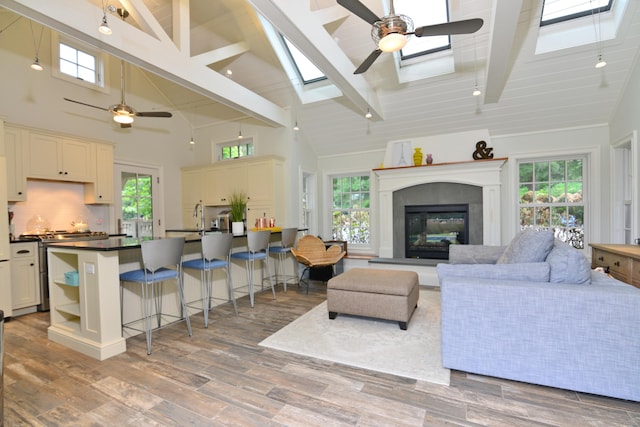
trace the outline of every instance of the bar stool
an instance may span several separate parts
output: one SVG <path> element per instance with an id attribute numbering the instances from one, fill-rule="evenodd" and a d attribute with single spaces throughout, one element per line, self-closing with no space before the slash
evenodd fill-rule
<path id="1" fill-rule="evenodd" d="M 162 322 L 163 315 L 180 319 L 185 319 L 189 336 L 193 336 L 189 317 L 186 309 L 182 277 L 181 262 L 185 240 L 181 237 L 143 241 L 141 245 L 143 268 L 127 272 L 121 273 L 120 278 L 121 284 L 120 289 L 121 319 L 122 329 L 127 328 L 146 333 L 147 349 L 147 354 L 151 354 L 151 349 L 154 309 L 158 329 L 163 327 Z M 141 290 L 142 318 L 125 324 L 123 320 L 123 307 L 124 285 L 127 282 L 139 284 Z M 178 316 L 162 313 L 163 282 L 172 279 L 176 279 L 181 305 L 182 315 Z M 130 325 L 143 320 L 144 329 L 138 329 Z"/>
<path id="2" fill-rule="evenodd" d="M 288 278 L 297 278 L 297 275 L 286 276 L 286 261 L 287 255 L 291 253 L 291 247 L 294 246 L 298 232 L 297 227 L 293 228 L 284 228 L 281 232 L 281 242 L 280 246 L 269 246 L 269 254 L 277 254 L 276 274 L 276 285 L 278 282 L 278 275 L 279 271 L 282 279 L 284 293 L 287 289 L 287 282 Z M 295 265 L 294 270 L 295 272 Z"/>
<path id="3" fill-rule="evenodd" d="M 219 233 L 215 234 L 207 234 L 202 237 L 201 242 L 202 258 L 182 262 L 182 268 L 199 270 L 201 274 L 202 296 L 202 306 L 204 317 L 204 327 L 208 327 L 209 312 L 211 309 L 211 300 L 222 300 L 212 296 L 212 282 L 213 270 L 222 269 L 225 271 L 229 298 L 233 303 L 236 315 L 238 315 L 238 312 L 229 270 L 229 260 L 233 239 L 233 235 L 229 233 Z M 198 300 L 186 304 L 189 308 Z"/>
<path id="4" fill-rule="evenodd" d="M 271 230 L 263 230 L 255 231 L 249 230 L 247 233 L 247 251 L 232 253 L 230 258 L 240 260 L 244 260 L 245 264 L 248 283 L 251 308 L 254 306 L 254 285 L 253 281 L 254 269 L 255 260 L 262 260 L 264 269 L 265 267 L 270 281 L 274 299 L 276 299 L 275 290 L 270 272 L 268 252 Z M 262 284 L 264 280 L 264 271 L 263 269 L 261 283 Z"/>

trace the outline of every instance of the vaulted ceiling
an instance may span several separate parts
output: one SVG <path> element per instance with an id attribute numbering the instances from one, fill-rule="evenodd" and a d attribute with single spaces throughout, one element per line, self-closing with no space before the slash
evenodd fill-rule
<path id="1" fill-rule="evenodd" d="M 193 128 L 205 130 L 228 122 L 290 127 L 296 120 L 301 128 L 297 137 L 306 140 L 318 155 L 383 149 L 388 141 L 487 128 L 493 136 L 606 123 L 613 114 L 637 58 L 640 41 L 640 8 L 635 0 L 615 0 L 627 6 L 618 30 L 611 39 L 544 53 L 535 53 L 540 34 L 539 22 L 542 5 L 540 0 L 449 0 L 451 20 L 482 18 L 485 25 L 474 35 L 451 36 L 455 72 L 428 77 L 434 66 L 428 63 L 398 69 L 394 54 L 383 54 L 366 73 L 354 76 L 353 71 L 374 49 L 369 24 L 330 0 L 109 0 L 110 5 L 126 8 L 131 14 L 124 22 L 112 14 L 107 15 L 114 34 L 105 37 L 96 30 L 104 12 L 102 0 L 60 0 L 54 1 L 0 0 L 0 6 L 91 44 L 142 69 L 168 102 L 164 107 L 178 112 Z M 269 41 L 274 31 L 284 34 L 329 77 L 329 82 L 303 87 L 288 71 Z M 387 0 L 361 0 L 380 17 L 388 12 Z M 609 65 L 601 70 L 593 68 L 600 49 Z M 472 97 L 476 80 L 484 95 Z M 363 116 L 368 110 L 374 115 L 370 121 Z M 165 121 L 157 126 L 171 126 Z"/>

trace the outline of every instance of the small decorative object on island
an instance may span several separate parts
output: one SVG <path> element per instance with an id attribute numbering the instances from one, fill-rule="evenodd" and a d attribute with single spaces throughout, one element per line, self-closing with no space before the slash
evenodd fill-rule
<path id="1" fill-rule="evenodd" d="M 492 152 L 493 148 L 487 148 L 487 143 L 484 141 L 479 141 L 476 145 L 476 149 L 473 154 L 473 159 L 475 160 L 486 159 L 490 159 L 494 157 L 493 153 Z"/>
<path id="2" fill-rule="evenodd" d="M 421 165 L 422 164 L 423 154 L 420 147 L 416 147 L 413 156 L 414 165 L 417 166 Z"/>
<path id="3" fill-rule="evenodd" d="M 230 219 L 232 222 L 232 231 L 233 235 L 240 235 L 244 234 L 244 217 L 247 204 L 247 195 L 242 191 L 238 191 L 233 193 L 229 196 L 230 208 Z"/>
<path id="4" fill-rule="evenodd" d="M 433 159 L 432 154 L 427 154 L 426 160 L 426 164 L 431 165 L 433 163 Z"/>

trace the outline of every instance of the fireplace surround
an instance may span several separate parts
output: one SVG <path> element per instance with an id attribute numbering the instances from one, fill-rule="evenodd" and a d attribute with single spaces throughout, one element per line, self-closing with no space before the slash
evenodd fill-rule
<path id="1" fill-rule="evenodd" d="M 469 204 L 469 244 L 501 245 L 501 184 L 500 177 L 502 168 L 506 162 L 506 158 L 393 168 L 373 169 L 377 178 L 378 212 L 380 236 L 378 252 L 380 258 L 405 258 L 404 205 L 428 204 L 433 205 L 446 203 L 459 204 Z M 421 202 L 406 195 L 413 193 L 427 199 Z M 474 225 L 471 221 L 480 221 Z M 431 184 L 423 188 L 423 184 Z"/>

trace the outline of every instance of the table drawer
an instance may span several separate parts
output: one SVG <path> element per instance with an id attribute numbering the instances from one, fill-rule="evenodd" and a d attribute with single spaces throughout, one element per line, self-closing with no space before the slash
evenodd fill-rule
<path id="1" fill-rule="evenodd" d="M 596 267 L 603 267 L 608 268 L 608 272 L 618 280 L 629 281 L 629 274 L 631 270 L 631 259 L 627 257 L 595 249 L 593 251 L 592 264 Z"/>
<path id="2" fill-rule="evenodd" d="M 640 260 L 635 259 L 633 260 L 632 271 L 632 276 L 631 281 L 632 285 L 633 285 L 640 288 Z"/>

